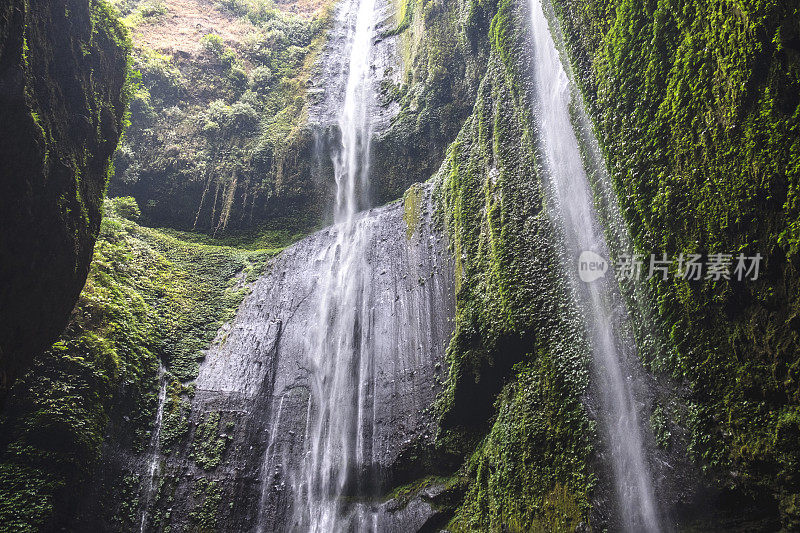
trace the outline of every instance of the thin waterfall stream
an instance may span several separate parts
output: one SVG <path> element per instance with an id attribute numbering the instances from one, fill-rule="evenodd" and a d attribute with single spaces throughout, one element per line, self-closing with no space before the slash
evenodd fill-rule
<path id="1" fill-rule="evenodd" d="M 582 159 L 580 146 L 570 112 L 580 99 L 571 95 L 572 86 L 559 56 L 541 0 L 530 0 L 533 47 L 533 66 L 537 101 L 538 105 L 534 116 L 541 133 L 541 145 L 556 216 L 563 230 L 566 248 L 564 262 L 575 288 L 576 295 L 585 315 L 596 377 L 601 419 L 610 452 L 620 525 L 624 530 L 632 532 L 655 532 L 663 529 L 657 506 L 651 473 L 647 463 L 642 423 L 639 416 L 634 390 L 636 355 L 632 343 L 623 332 L 626 313 L 623 306 L 617 305 L 615 295 L 618 291 L 611 268 L 603 278 L 587 284 L 577 280 L 577 259 L 582 251 L 594 252 L 605 258 L 609 258 L 609 249 L 593 200 L 593 194 Z"/>
<path id="2" fill-rule="evenodd" d="M 148 448 L 149 454 L 146 483 L 144 487 L 144 493 L 143 498 L 144 504 L 142 508 L 140 524 L 140 532 L 144 533 L 147 525 L 148 505 L 153 494 L 156 475 L 160 459 L 159 448 L 159 443 L 162 426 L 167 387 L 169 380 L 166 378 L 164 366 L 159 365 L 158 379 L 159 381 L 159 391 L 156 417 Z"/>

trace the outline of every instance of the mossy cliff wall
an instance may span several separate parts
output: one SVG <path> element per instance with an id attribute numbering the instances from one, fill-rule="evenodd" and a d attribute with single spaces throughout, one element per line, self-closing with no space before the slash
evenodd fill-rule
<path id="1" fill-rule="evenodd" d="M 110 13 L 107 4 L 100 0 L 35 1 L 8 0 L 0 9 L 0 207 L 0 396 L 5 396 L 6 389 L 30 363 L 32 357 L 52 343 L 66 324 L 70 312 L 85 281 L 99 227 L 110 158 L 119 140 L 127 104 L 124 90 L 129 46 L 126 32 Z"/>
<path id="2" fill-rule="evenodd" d="M 118 3 L 133 36 L 133 66 L 138 83 L 131 102 L 131 126 L 114 158 L 116 173 L 109 186 L 109 196 L 135 196 L 142 211 L 142 222 L 151 226 L 168 227 L 212 233 L 242 232 L 268 225 L 269 229 L 306 230 L 328 214 L 328 183 L 315 174 L 314 133 L 307 123 L 312 99 L 308 90 L 331 23 L 332 2 L 317 2 L 324 6 L 310 14 L 292 14 L 292 1 L 277 7 L 269 2 L 216 2 L 194 1 L 167 4 L 136 0 Z M 205 13 L 202 24 L 193 23 L 199 11 Z"/>
<path id="3" fill-rule="evenodd" d="M 710 485 L 759 500 L 763 514 L 779 518 L 786 529 L 800 528 L 800 338 L 800 255 L 800 204 L 797 196 L 800 177 L 800 13 L 796 1 L 652 0 L 554 0 L 566 36 L 567 47 L 594 120 L 623 212 L 639 251 L 645 254 L 735 254 L 764 256 L 758 281 L 655 279 L 651 280 L 652 297 L 666 326 L 665 333 L 676 350 L 650 355 L 647 362 L 654 370 L 668 374 L 688 386 L 685 397 L 663 411 L 688 430 L 688 444 L 692 459 L 703 468 Z"/>
<path id="4" fill-rule="evenodd" d="M 558 256 L 558 232 L 547 213 L 535 135 L 531 125 L 527 8 L 524 2 L 501 1 L 490 28 L 491 53 L 473 112 L 449 150 L 438 176 L 442 219 L 449 232 L 456 268 L 456 330 L 449 349 L 450 377 L 439 405 L 442 420 L 439 438 L 440 452 L 467 458 L 456 476 L 466 480 L 464 500 L 455 506 L 450 531 L 494 531 L 573 530 L 592 521 L 595 478 L 593 462 L 596 431 L 583 402 L 589 387 L 589 357 L 582 322 L 569 294 Z"/>
<path id="5" fill-rule="evenodd" d="M 472 0 L 445 1 L 437 0 L 393 0 L 396 13 L 395 25 L 389 34 L 399 36 L 398 50 L 402 69 L 398 83 L 385 83 L 381 88 L 381 98 L 385 105 L 396 103 L 400 109 L 388 130 L 373 142 L 373 190 L 376 202 L 380 204 L 398 198 L 411 183 L 423 180 L 435 173 L 441 164 L 446 150 L 471 112 L 480 82 L 484 74 L 489 50 L 487 36 L 493 8 L 492 2 Z"/>
<path id="6" fill-rule="evenodd" d="M 165 6 L 166 12 L 147 10 L 148 2 L 120 2 L 134 36 L 135 70 L 141 73 L 141 82 L 132 100 L 132 125 L 114 160 L 118 170 L 109 187 L 111 196 L 135 196 L 141 207 L 143 223 L 218 234 L 290 227 L 295 231 L 307 231 L 330 217 L 335 186 L 329 155 L 324 152 L 325 125 L 314 124 L 319 99 L 336 87 L 327 87 L 322 63 L 334 61 L 327 54 L 339 54 L 335 16 L 336 2 L 319 2 L 323 9 L 303 16 L 289 12 L 294 3 L 216 1 L 207 6 L 217 26 L 197 30 L 185 41 L 173 35 L 173 18 L 188 15 Z M 408 186 L 431 176 L 441 164 L 444 152 L 471 111 L 488 56 L 487 36 L 492 5 L 474 0 L 396 0 L 394 20 L 380 21 L 378 41 L 397 40 L 399 72 L 375 72 L 381 83 L 378 103 L 388 115 L 400 110 L 373 142 L 371 193 L 373 206 L 399 198 Z M 249 35 L 223 38 L 213 32 L 225 33 L 224 24 L 247 28 Z M 148 43 L 155 35 L 161 40 L 157 49 Z"/>

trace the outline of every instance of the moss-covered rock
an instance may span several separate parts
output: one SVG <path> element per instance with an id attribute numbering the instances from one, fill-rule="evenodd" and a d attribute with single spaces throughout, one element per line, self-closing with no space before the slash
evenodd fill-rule
<path id="1" fill-rule="evenodd" d="M 53 347 L 44 353 L 12 389 L 0 425 L 0 524 L 12 531 L 41 531 L 45 526 L 81 530 L 85 501 L 94 490 L 104 491 L 103 511 L 138 509 L 137 503 L 124 500 L 111 502 L 111 495 L 130 493 L 125 477 L 99 461 L 103 452 L 138 454 L 148 446 L 157 407 L 159 365 L 163 365 L 167 389 L 160 443 L 165 453 L 189 431 L 186 412 L 191 389 L 180 382 L 195 378 L 199 361 L 224 321 L 229 320 L 246 291 L 248 274 L 260 272 L 270 251 L 253 252 L 183 241 L 123 218 L 120 214 L 135 215 L 138 211 L 128 198 L 108 202 L 90 274 L 65 333 Z M 227 441 L 219 432 L 220 415 L 209 421 L 198 449 L 198 463 L 208 468 L 218 463 Z"/>
<path id="2" fill-rule="evenodd" d="M 467 457 L 463 471 L 472 482 L 449 527 L 455 531 L 525 531 L 573 528 L 590 521 L 594 483 L 592 463 L 595 430 L 583 403 L 589 384 L 588 348 L 580 319 L 568 291 L 558 256 L 559 235 L 547 213 L 527 87 L 528 66 L 523 52 L 528 45 L 527 13 L 517 1 L 500 2 L 490 32 L 492 50 L 473 112 L 450 149 L 438 176 L 441 214 L 448 231 L 456 266 L 456 328 L 449 350 L 450 376 L 440 403 L 441 427 L 438 443 L 443 452 Z"/>
<path id="3" fill-rule="evenodd" d="M 720 489 L 742 493 L 760 502 L 766 494 L 774 503 L 762 506 L 765 513 L 780 513 L 785 528 L 797 527 L 796 496 L 800 490 L 797 410 L 800 400 L 798 313 L 800 309 L 800 257 L 798 253 L 800 153 L 800 12 L 794 1 L 667 0 L 661 1 L 624 0 L 598 2 L 591 0 L 555 0 L 575 69 L 590 108 L 626 220 L 640 252 L 670 255 L 726 253 L 764 256 L 758 281 L 668 279 L 651 279 L 653 300 L 677 351 L 658 351 L 647 356 L 649 365 L 684 382 L 689 390 L 681 402 L 687 415 L 680 423 L 689 430 L 688 443 L 693 460 L 705 470 L 709 484 Z"/>
<path id="4" fill-rule="evenodd" d="M 28 1 L 9 0 L 0 9 L 0 215 L 0 397 L 30 363 L 33 357 L 53 342 L 67 322 L 71 310 L 86 279 L 93 248 L 100 226 L 101 211 L 111 156 L 121 135 L 127 104 L 125 87 L 129 47 L 128 34 L 114 16 L 105 0 Z"/>
<path id="5" fill-rule="evenodd" d="M 175 36 L 174 21 L 187 13 L 152 10 L 148 2 L 118 0 L 133 30 L 135 67 L 143 80 L 132 101 L 132 126 L 114 161 L 118 171 L 110 186 L 111 195 L 132 195 L 141 203 L 145 223 L 217 234 L 279 228 L 305 231 L 329 217 L 334 188 L 332 167 L 314 151 L 319 133 L 308 120 L 318 90 L 312 83 L 330 24 L 334 2 L 316 2 L 324 8 L 315 13 L 292 14 L 302 2 L 284 2 L 274 5 L 264 0 L 216 2 L 209 9 L 209 28 L 188 28 L 189 38 Z M 396 23 L 382 38 L 398 38 L 402 71 L 399 85 L 385 80 L 378 99 L 384 107 L 398 105 L 400 112 L 372 144 L 372 201 L 377 205 L 399 198 L 410 184 L 427 179 L 440 166 L 447 143 L 451 142 L 471 110 L 488 55 L 486 34 L 493 7 L 492 2 L 398 0 Z"/>
<path id="6" fill-rule="evenodd" d="M 399 103 L 400 110 L 389 128 L 374 141 L 372 163 L 374 180 L 371 186 L 377 203 L 382 203 L 399 198 L 410 184 L 432 176 L 441 164 L 447 147 L 455 137 L 472 110 L 488 57 L 489 45 L 486 37 L 496 1 L 461 0 L 444 2 L 425 0 L 392 0 L 396 10 L 396 23 L 389 35 L 399 35 L 398 45 L 402 68 L 399 84 L 386 83 L 380 95 L 384 104 Z"/>

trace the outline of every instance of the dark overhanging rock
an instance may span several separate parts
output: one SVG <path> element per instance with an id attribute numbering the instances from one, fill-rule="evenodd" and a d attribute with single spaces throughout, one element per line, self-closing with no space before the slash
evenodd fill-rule
<path id="1" fill-rule="evenodd" d="M 52 343 L 64 327 L 86 279 L 95 241 L 99 230 L 110 159 L 121 135 L 127 104 L 125 87 L 129 46 L 128 34 L 103 2 L 93 0 L 6 0 L 0 8 L 0 198 L 0 380 L 0 403 L 17 377 L 23 373 L 35 355 Z"/>

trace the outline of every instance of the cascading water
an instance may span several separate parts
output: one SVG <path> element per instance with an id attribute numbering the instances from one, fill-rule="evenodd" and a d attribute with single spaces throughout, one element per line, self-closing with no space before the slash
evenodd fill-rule
<path id="1" fill-rule="evenodd" d="M 221 466 L 211 474 L 232 503 L 218 519 L 219 529 L 229 531 L 324 531 L 395 532 L 419 530 L 440 511 L 422 496 L 402 506 L 382 498 L 402 474 L 416 445 L 433 442 L 435 421 L 429 409 L 441 388 L 441 377 L 446 371 L 445 350 L 452 335 L 454 311 L 454 270 L 446 241 L 433 220 L 432 186 L 416 186 L 416 209 L 409 211 L 401 202 L 369 209 L 370 140 L 388 126 L 392 110 L 375 102 L 376 87 L 396 70 L 396 38 L 375 38 L 393 28 L 392 4 L 384 0 L 343 0 L 337 8 L 328 46 L 324 49 L 310 119 L 319 133 L 318 156 L 331 155 L 337 186 L 335 224 L 296 243 L 276 257 L 242 303 L 233 322 L 222 330 L 200 366 L 191 412 L 196 425 L 217 415 L 229 441 Z M 196 452 L 192 443 L 176 453 L 181 459 L 168 462 L 162 478 L 178 471 L 170 518 L 173 528 L 190 529 L 196 486 L 183 470 Z"/>
<path id="2" fill-rule="evenodd" d="M 159 385 L 160 383 L 157 409 L 155 422 L 149 445 L 149 454 L 147 476 L 147 481 L 144 487 L 143 507 L 141 513 L 140 532 L 144 533 L 147 523 L 148 510 L 149 502 L 152 496 L 156 474 L 159 462 L 159 442 L 163 418 L 164 407 L 166 399 L 166 392 L 168 381 L 165 376 L 165 371 L 163 366 L 159 365 Z"/>
<path id="3" fill-rule="evenodd" d="M 320 288 L 321 300 L 317 325 L 309 335 L 306 351 L 310 357 L 310 397 L 306 434 L 306 456 L 295 480 L 294 530 L 328 533 L 344 529 L 343 521 L 356 519 L 342 517 L 342 500 L 347 494 L 364 492 L 362 469 L 372 462 L 368 456 L 371 440 L 367 434 L 374 425 L 374 413 L 367 412 L 373 394 L 369 386 L 373 369 L 371 354 L 366 350 L 365 323 L 370 319 L 365 296 L 366 286 L 364 276 L 366 271 L 365 252 L 369 236 L 365 224 L 355 223 L 356 214 L 367 205 L 371 130 L 369 112 L 373 89 L 370 74 L 370 61 L 375 22 L 375 0 L 359 0 L 353 13 L 349 35 L 349 65 L 344 99 L 338 121 L 341 143 L 333 157 L 337 190 L 335 213 L 336 243 L 323 251 L 320 263 L 326 268 Z"/>
<path id="4" fill-rule="evenodd" d="M 634 396 L 635 352 L 624 331 L 625 311 L 615 304 L 617 289 L 612 274 L 585 285 L 571 275 L 578 300 L 585 314 L 592 352 L 604 431 L 609 447 L 621 525 L 627 531 L 658 531 L 662 529 L 649 466 L 646 460 L 643 430 Z M 550 178 L 550 188 L 556 216 L 563 230 L 566 245 L 565 260 L 568 269 L 576 265 L 575 260 L 582 251 L 592 251 L 608 258 L 608 246 L 593 203 L 593 197 L 570 112 L 574 102 L 580 103 L 579 99 L 572 100 L 570 81 L 562 64 L 540 0 L 531 0 L 530 5 L 537 107 L 535 117 L 540 133 L 544 165 Z"/>

